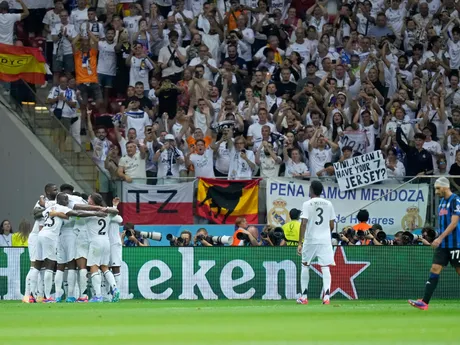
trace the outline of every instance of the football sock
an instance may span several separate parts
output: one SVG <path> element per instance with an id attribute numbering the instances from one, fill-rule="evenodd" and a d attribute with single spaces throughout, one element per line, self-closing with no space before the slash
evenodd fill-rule
<path id="1" fill-rule="evenodd" d="M 29 277 L 30 291 L 30 295 L 31 293 L 34 297 L 38 297 L 36 295 L 38 279 L 40 271 L 35 268 L 31 268 Z"/>
<path id="2" fill-rule="evenodd" d="M 431 273 L 430 274 L 428 281 L 426 282 L 424 296 L 422 300 L 427 304 L 429 304 L 431 298 L 437 286 L 439 279 L 439 274 Z"/>
<path id="3" fill-rule="evenodd" d="M 68 297 L 68 269 L 65 269 L 63 277 L 63 289 L 66 296 Z"/>
<path id="4" fill-rule="evenodd" d="M 114 275 L 113 274 L 109 269 L 108 271 L 104 272 L 104 276 L 107 281 L 108 284 L 111 290 L 115 289 L 117 286 Z"/>
<path id="5" fill-rule="evenodd" d="M 33 269 L 34 268 L 30 268 L 30 269 L 26 277 L 25 282 L 25 289 L 24 296 L 28 296 L 27 297 L 31 295 L 31 290 L 30 285 L 31 287 L 31 281 L 30 281 Z"/>
<path id="6" fill-rule="evenodd" d="M 37 288 L 37 292 L 38 296 L 44 297 L 44 284 L 45 268 L 42 268 L 39 272 L 39 276 Z"/>
<path id="7" fill-rule="evenodd" d="M 47 270 L 45 271 L 44 280 L 44 288 L 45 298 L 49 298 L 51 297 L 51 293 L 53 282 L 53 276 L 54 272 L 51 270 Z"/>
<path id="8" fill-rule="evenodd" d="M 310 270 L 309 266 L 306 266 L 302 265 L 301 272 L 301 284 L 302 296 L 303 298 L 307 298 L 308 286 L 309 285 L 310 273 L 309 275 Z"/>
<path id="9" fill-rule="evenodd" d="M 322 274 L 323 278 L 323 299 L 328 300 L 329 300 L 329 297 L 331 285 L 331 277 L 330 268 L 328 267 L 321 267 Z"/>
<path id="10" fill-rule="evenodd" d="M 76 281 L 76 270 L 70 269 L 66 272 L 68 272 L 67 280 L 68 284 L 68 292 L 66 292 L 68 298 L 69 297 L 76 297 L 75 291 Z"/>
<path id="11" fill-rule="evenodd" d="M 63 283 L 63 279 L 64 273 L 63 271 L 58 270 L 56 271 L 55 280 L 55 298 L 62 297 L 63 293 L 62 287 Z"/>
<path id="12" fill-rule="evenodd" d="M 79 272 L 79 282 L 78 280 L 80 292 L 80 297 L 84 297 L 83 296 L 87 288 L 87 270 L 86 268 L 84 269 L 80 269 Z"/>
<path id="13" fill-rule="evenodd" d="M 95 291 L 95 296 L 98 297 L 102 296 L 101 291 L 101 276 L 98 272 L 91 274 L 91 279 L 92 285 Z"/>

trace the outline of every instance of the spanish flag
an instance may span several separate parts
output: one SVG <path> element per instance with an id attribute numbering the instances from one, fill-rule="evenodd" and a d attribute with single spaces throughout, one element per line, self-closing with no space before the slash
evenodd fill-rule
<path id="1" fill-rule="evenodd" d="M 11 82 L 21 79 L 32 84 L 44 84 L 45 80 L 45 59 L 38 48 L 25 47 L 12 45 L 0 44 L 0 81 Z"/>
<path id="2" fill-rule="evenodd" d="M 234 224 L 237 217 L 245 217 L 249 223 L 258 224 L 258 195 L 260 179 L 232 181 L 228 180 L 205 178 L 200 178 L 198 183 L 197 198 L 197 215 L 218 224 Z"/>

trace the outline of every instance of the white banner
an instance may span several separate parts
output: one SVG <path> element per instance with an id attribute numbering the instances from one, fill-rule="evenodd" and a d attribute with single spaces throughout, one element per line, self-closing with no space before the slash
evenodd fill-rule
<path id="1" fill-rule="evenodd" d="M 122 192 L 123 197 L 121 202 L 128 203 L 151 203 L 153 200 L 159 203 L 167 202 L 176 203 L 193 203 L 193 194 L 194 182 L 187 182 L 185 183 L 181 183 L 165 185 L 149 185 L 145 184 L 123 183 Z"/>
<path id="2" fill-rule="evenodd" d="M 357 153 L 364 154 L 366 151 L 368 145 L 366 133 L 363 131 L 344 131 L 343 134 L 344 134 L 341 139 L 341 147 L 348 146 L 352 147 L 353 153 Z"/>
<path id="3" fill-rule="evenodd" d="M 341 191 L 350 190 L 383 181 L 387 179 L 387 171 L 384 158 L 382 152 L 378 150 L 345 160 L 341 162 L 334 163 L 335 175 L 337 179 Z"/>
<path id="4" fill-rule="evenodd" d="M 324 191 L 322 196 L 333 203 L 337 217 L 336 221 L 340 230 L 345 226 L 358 224 L 356 217 L 358 211 L 371 202 L 391 192 L 391 193 L 373 204 L 366 207 L 370 215 L 369 224 L 380 224 L 387 234 L 393 234 L 402 230 L 412 230 L 424 226 L 426 216 L 428 192 L 428 184 L 415 185 L 410 184 L 400 189 L 390 192 L 399 185 L 397 184 L 372 185 L 357 189 L 342 192 L 337 184 L 323 183 Z M 303 203 L 309 199 L 309 193 L 310 181 L 284 179 L 268 179 L 266 192 L 267 200 L 267 216 L 269 224 L 279 226 L 289 221 L 289 211 L 293 208 L 302 209 Z"/>

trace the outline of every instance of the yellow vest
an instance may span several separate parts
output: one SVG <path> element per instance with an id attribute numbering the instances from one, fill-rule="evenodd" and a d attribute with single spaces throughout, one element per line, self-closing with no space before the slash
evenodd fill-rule
<path id="1" fill-rule="evenodd" d="M 299 220 L 293 220 L 283 225 L 282 228 L 283 229 L 287 244 L 287 246 L 297 246 L 298 244 L 299 235 L 300 231 L 300 226 L 301 224 Z"/>
<path id="2" fill-rule="evenodd" d="M 28 247 L 28 240 L 27 238 L 24 242 L 21 238 L 19 234 L 20 233 L 14 233 L 12 236 L 12 246 L 15 247 Z"/>

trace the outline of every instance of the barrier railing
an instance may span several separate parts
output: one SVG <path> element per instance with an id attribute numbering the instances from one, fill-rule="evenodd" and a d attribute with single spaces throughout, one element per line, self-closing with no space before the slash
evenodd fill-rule
<path id="1" fill-rule="evenodd" d="M 178 299 L 263 299 L 268 300 L 295 299 L 300 292 L 300 258 L 296 253 L 296 248 L 282 247 L 228 247 L 210 248 L 204 247 L 188 248 L 123 248 L 123 262 L 121 270 L 121 297 L 125 299 L 151 299 L 155 300 Z M 431 265 L 433 250 L 429 247 L 361 247 L 335 247 L 335 267 L 331 268 L 332 281 L 331 292 L 333 299 L 398 299 L 417 298 L 422 296 L 426 279 Z M 0 298 L 10 300 L 20 300 L 24 291 L 24 281 L 30 266 L 27 248 L 0 248 Z M 459 298 L 460 282 L 454 269 L 448 266 L 443 273 L 442 280 L 433 296 L 437 299 L 450 299 Z M 311 267 L 309 293 L 310 299 L 319 298 L 322 284 L 319 266 L 313 263 Z"/>

